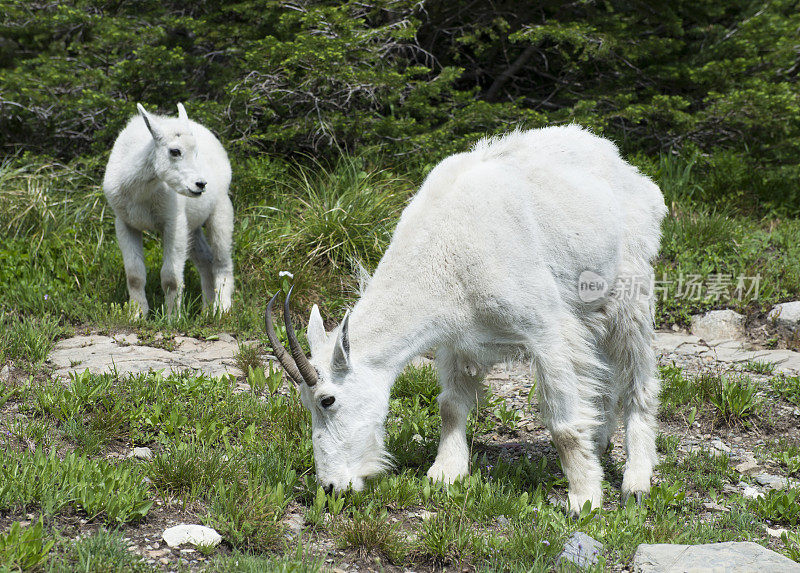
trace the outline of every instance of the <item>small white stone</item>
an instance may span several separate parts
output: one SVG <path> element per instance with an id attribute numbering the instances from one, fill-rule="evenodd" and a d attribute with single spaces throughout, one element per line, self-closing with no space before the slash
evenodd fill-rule
<path id="1" fill-rule="evenodd" d="M 181 524 L 164 530 L 162 537 L 169 547 L 175 548 L 183 544 L 214 546 L 218 545 L 222 539 L 221 535 L 213 529 L 205 526 L 194 524 Z"/>
<path id="2" fill-rule="evenodd" d="M 153 458 L 152 450 L 148 447 L 136 447 L 128 453 L 128 457 L 132 457 L 138 459 L 143 459 L 148 460 Z"/>
<path id="3" fill-rule="evenodd" d="M 773 529 L 768 526 L 765 525 L 766 532 L 772 537 L 778 538 L 782 538 L 781 537 L 783 533 L 787 532 L 787 530 L 783 528 L 777 528 Z"/>
<path id="4" fill-rule="evenodd" d="M 746 486 L 743 492 L 743 496 L 747 498 L 754 499 L 761 497 L 764 497 L 764 494 L 755 488 L 751 486 Z"/>

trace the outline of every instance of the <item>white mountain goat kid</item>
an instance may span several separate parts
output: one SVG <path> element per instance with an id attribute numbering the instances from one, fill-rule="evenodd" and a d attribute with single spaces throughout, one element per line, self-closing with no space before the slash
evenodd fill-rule
<path id="1" fill-rule="evenodd" d="M 142 231 L 156 231 L 163 236 L 163 261 L 161 276 L 168 316 L 179 313 L 183 287 L 183 272 L 188 253 L 199 272 L 205 305 L 212 304 L 214 311 L 229 311 L 234 284 L 232 258 L 233 209 L 228 193 L 232 173 L 226 152 L 216 137 L 205 127 L 189 119 L 182 104 L 178 103 L 178 118 L 151 115 L 138 103 L 139 115 L 132 118 L 115 141 L 107 166 L 103 184 L 104 192 L 116 215 L 116 234 L 123 258 L 131 304 L 146 315 L 149 309 L 145 294 L 146 271 L 142 243 Z"/>
<path id="2" fill-rule="evenodd" d="M 479 142 L 472 151 L 448 157 L 433 170 L 401 216 L 391 242 L 361 298 L 335 331 L 327 335 L 317 306 L 312 308 L 307 333 L 312 359 L 306 359 L 291 329 L 287 297 L 284 313 L 293 359 L 276 340 L 271 321 L 272 299 L 267 310 L 267 331 L 277 357 L 299 387 L 302 401 L 311 412 L 317 479 L 328 489 L 363 488 L 364 479 L 386 467 L 388 458 L 383 445 L 390 387 L 410 359 L 435 347 L 441 389 L 442 434 L 436 459 L 427 475 L 448 483 L 468 473 L 469 451 L 465 429 L 469 411 L 474 407 L 484 373 L 494 364 L 525 355 L 532 360 L 542 410 L 569 482 L 568 506 L 576 513 L 588 500 L 594 508 L 602 504 L 600 455 L 609 447 L 619 405 L 624 413 L 627 459 L 622 487 L 625 498 L 634 493 L 638 502 L 649 489 L 656 453 L 655 442 L 658 383 L 653 349 L 652 259 L 657 254 L 665 205 L 658 187 L 621 158 L 614 144 L 574 125 L 519 132 Z"/>

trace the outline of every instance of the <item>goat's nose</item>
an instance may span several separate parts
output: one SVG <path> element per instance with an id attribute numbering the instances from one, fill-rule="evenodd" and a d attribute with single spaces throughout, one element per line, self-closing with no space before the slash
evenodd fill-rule
<path id="1" fill-rule="evenodd" d="M 327 494 L 331 494 L 333 491 L 333 484 L 331 483 L 323 487 L 324 492 Z"/>
<path id="2" fill-rule="evenodd" d="M 207 184 L 205 180 L 200 180 L 195 182 L 195 184 L 199 189 L 204 190 Z"/>

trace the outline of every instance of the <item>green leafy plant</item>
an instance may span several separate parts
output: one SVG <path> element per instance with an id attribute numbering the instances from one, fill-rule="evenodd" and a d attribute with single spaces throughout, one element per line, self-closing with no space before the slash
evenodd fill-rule
<path id="1" fill-rule="evenodd" d="M 389 520 L 388 511 L 384 508 L 377 509 L 375 505 L 370 504 L 360 510 L 354 509 L 348 518 L 338 519 L 335 526 L 335 530 L 342 548 L 355 550 L 361 554 L 376 553 L 386 557 L 392 564 L 398 564 L 402 562 L 408 550 L 405 542 L 399 532 L 399 526 Z"/>
<path id="2" fill-rule="evenodd" d="M 787 473 L 790 475 L 796 475 L 800 474 L 800 448 L 795 446 L 787 450 L 778 453 L 777 458 L 780 463 L 787 468 Z"/>
<path id="3" fill-rule="evenodd" d="M 6 533 L 0 534 L 0 562 L 9 569 L 30 570 L 36 569 L 44 565 L 54 544 L 54 540 L 46 541 L 44 537 L 43 519 L 40 517 L 36 524 L 23 528 L 19 522 L 14 522 Z"/>
<path id="4" fill-rule="evenodd" d="M 651 487 L 650 492 L 645 502 L 646 505 L 650 511 L 659 513 L 669 510 L 675 510 L 681 506 L 686 496 L 684 489 L 684 485 L 680 482 L 668 483 L 664 482 Z"/>
<path id="5" fill-rule="evenodd" d="M 765 361 L 748 361 L 744 366 L 745 369 L 751 372 L 758 374 L 766 375 L 771 374 L 775 370 L 776 364 L 771 362 Z"/>
<path id="6" fill-rule="evenodd" d="M 800 523 L 800 489 L 796 488 L 791 488 L 784 490 L 772 490 L 763 496 L 758 498 L 753 501 L 753 505 L 755 510 L 760 516 L 773 522 L 790 526 L 794 526 Z"/>
<path id="7" fill-rule="evenodd" d="M 720 377 L 710 393 L 709 400 L 717 410 L 719 415 L 729 423 L 743 421 L 757 413 L 762 401 L 758 394 L 758 386 L 747 378 L 736 378 Z"/>
<path id="8" fill-rule="evenodd" d="M 238 350 L 235 357 L 237 367 L 245 374 L 249 377 L 249 373 L 263 367 L 263 363 L 259 346 L 254 344 L 245 344 L 240 342 L 238 346 Z"/>
<path id="9" fill-rule="evenodd" d="M 153 572 L 154 568 L 147 564 L 143 558 L 128 549 L 128 543 L 121 532 L 111 531 L 102 527 L 92 534 L 75 539 L 68 547 L 61 562 L 56 562 L 55 571 L 80 571 L 90 573 L 104 573 L 108 572 L 119 573 L 142 573 Z"/>
<path id="10" fill-rule="evenodd" d="M 790 558 L 800 564 L 800 534 L 793 532 L 784 531 L 781 535 L 782 540 Z"/>
<path id="11" fill-rule="evenodd" d="M 43 449 L 38 449 L 33 453 L 18 455 L 0 452 L 0 508 L 8 508 L 38 502 L 46 515 L 54 514 L 69 506 L 83 510 L 92 518 L 103 516 L 108 523 L 119 524 L 142 519 L 154 504 L 149 498 L 147 486 L 143 484 L 140 473 L 133 467 L 116 466 L 104 460 L 94 460 L 71 453 L 60 459 L 53 450 L 46 454 Z"/>
<path id="12" fill-rule="evenodd" d="M 788 377 L 790 376 L 781 375 L 772 379 L 772 385 L 779 394 L 782 397 L 793 404 L 800 405 L 800 376 Z"/>
<path id="13" fill-rule="evenodd" d="M 273 486 L 263 483 L 253 475 L 247 481 L 230 483 L 220 480 L 215 485 L 208 520 L 233 546 L 242 549 L 263 551 L 276 546 L 282 530 L 280 520 L 290 499 L 282 482 L 278 483 Z"/>

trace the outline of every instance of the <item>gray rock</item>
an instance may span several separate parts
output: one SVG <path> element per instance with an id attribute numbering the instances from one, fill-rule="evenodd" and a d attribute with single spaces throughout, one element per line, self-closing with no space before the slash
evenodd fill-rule
<path id="1" fill-rule="evenodd" d="M 731 451 L 730 447 L 726 444 L 720 439 L 716 439 L 711 442 L 711 446 L 716 450 L 720 452 L 729 454 Z"/>
<path id="2" fill-rule="evenodd" d="M 566 542 L 563 550 L 558 558 L 558 565 L 562 567 L 572 564 L 582 567 L 586 567 L 594 565 L 598 562 L 603 545 L 583 532 L 577 531 Z"/>
<path id="3" fill-rule="evenodd" d="M 177 348 L 173 351 L 147 346 L 134 345 L 135 337 L 120 335 L 115 338 L 95 335 L 75 337 L 59 341 L 48 359 L 50 364 L 55 367 L 55 375 L 63 379 L 68 379 L 71 373 L 87 370 L 96 374 L 115 371 L 120 375 L 143 373 L 162 370 L 166 373 L 185 371 L 201 372 L 207 376 L 216 377 L 227 375 L 239 376 L 241 374 L 235 366 L 236 344 L 225 341 L 231 336 L 225 336 L 225 340 L 200 340 L 183 337 L 178 338 Z"/>
<path id="4" fill-rule="evenodd" d="M 744 325 L 745 320 L 744 316 L 731 310 L 712 310 L 703 315 L 696 315 L 692 317 L 691 330 L 692 334 L 707 341 L 738 340 L 743 339 L 745 334 Z"/>
<path id="5" fill-rule="evenodd" d="M 787 478 L 762 472 L 753 475 L 753 478 L 761 485 L 770 489 L 785 489 L 788 484 Z"/>
<path id="6" fill-rule="evenodd" d="M 800 325 L 800 301 L 794 301 L 775 305 L 768 315 L 768 320 L 773 321 L 779 326 L 792 331 L 797 330 Z"/>
<path id="7" fill-rule="evenodd" d="M 218 545 L 222 539 L 221 535 L 213 529 L 205 526 L 194 524 L 179 524 L 164 531 L 162 537 L 169 547 L 174 548 L 184 544 L 212 546 Z"/>
<path id="8" fill-rule="evenodd" d="M 735 466 L 735 469 L 740 473 L 746 474 L 755 471 L 759 469 L 758 463 L 753 459 L 748 459 Z"/>
<path id="9" fill-rule="evenodd" d="M 730 511 L 728 507 L 718 504 L 714 502 L 704 502 L 703 505 L 707 510 L 714 512 L 721 512 L 726 513 Z"/>
<path id="10" fill-rule="evenodd" d="M 689 571 L 700 573 L 749 573 L 755 571 L 766 571 L 777 573 L 800 573 L 800 565 L 782 555 L 751 542 L 727 542 L 722 543 L 699 545 L 643 544 L 638 547 L 633 558 L 632 570 L 637 573 L 683 573 Z"/>

